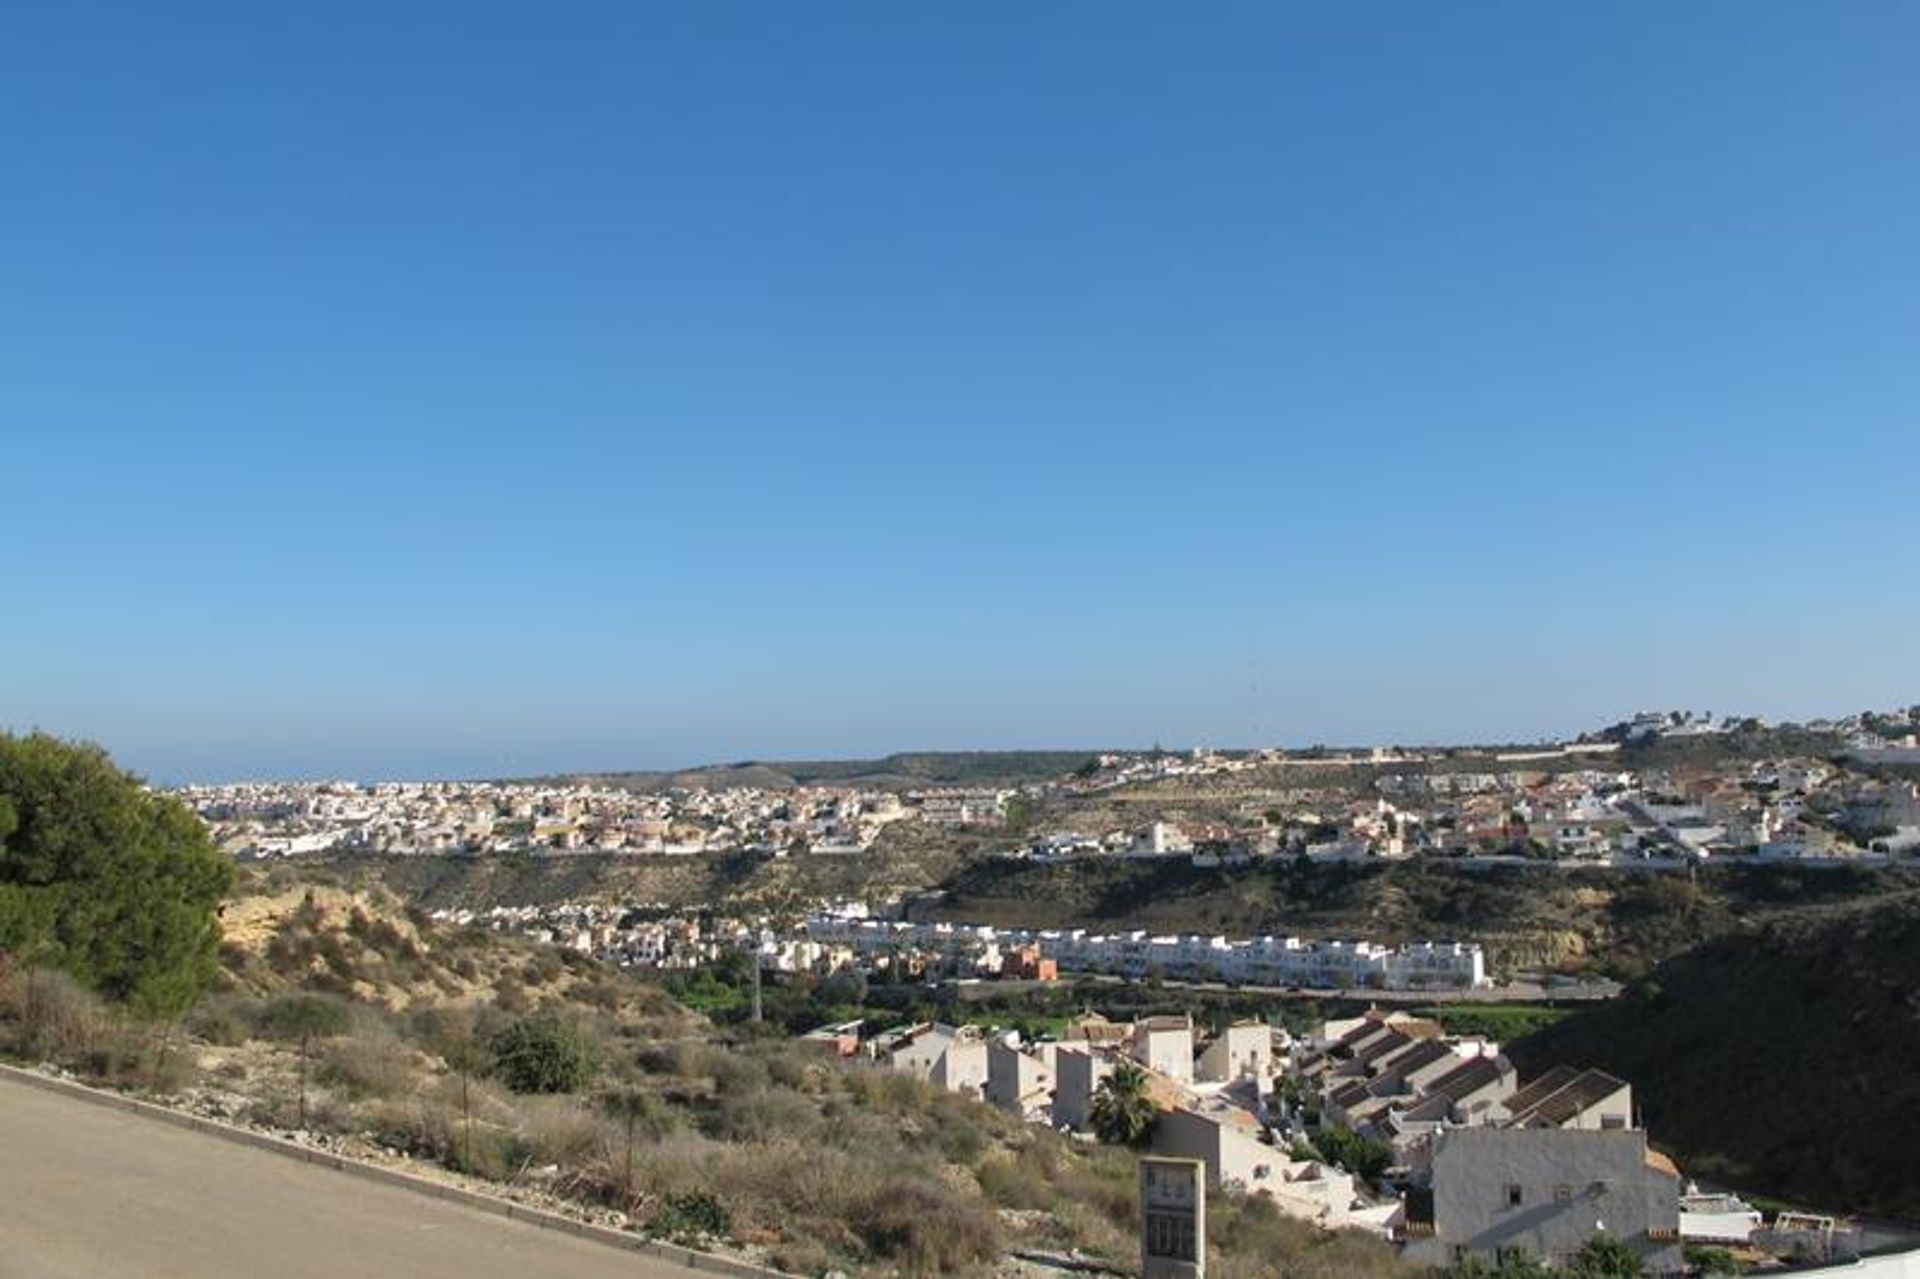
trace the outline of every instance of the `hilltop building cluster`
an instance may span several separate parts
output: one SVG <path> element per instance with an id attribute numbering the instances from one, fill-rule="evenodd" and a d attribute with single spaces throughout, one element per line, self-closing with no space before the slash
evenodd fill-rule
<path id="1" fill-rule="evenodd" d="M 1474 864 L 1534 863 L 1572 867 L 1674 868 L 1709 858 L 1875 863 L 1920 851 L 1920 783 L 1863 775 L 1815 758 L 1788 758 L 1721 768 L 1541 771 L 1528 769 L 1388 771 L 1373 777 L 1370 794 L 1334 787 L 1289 790 L 1270 797 L 1256 813 L 1237 823 L 1154 820 L 1142 826 L 1093 834 L 1073 829 L 1040 830 L 1009 856 L 1034 860 L 1183 858 L 1201 866 L 1238 865 L 1278 858 L 1321 864 L 1424 857 Z"/>
<path id="2" fill-rule="evenodd" d="M 480 910 L 469 908 L 444 908 L 431 913 L 435 922 L 515 933 L 625 967 L 651 969 L 691 969 L 754 946 L 759 934 L 748 922 L 726 918 L 704 920 L 675 913 L 658 906 L 611 907 L 588 901 L 542 906 L 498 906 Z"/>
<path id="3" fill-rule="evenodd" d="M 945 822 L 950 809 L 939 792 L 902 796 L 891 791 L 845 788 L 670 790 L 654 794 L 593 786 L 463 782 L 358 784 L 349 782 L 269 782 L 183 788 L 177 793 L 209 822 L 218 845 L 236 855 L 261 857 L 324 852 L 403 854 L 470 854 L 608 852 L 641 855 L 677 855 L 745 851 L 775 856 L 864 852 L 892 822 L 922 819 Z M 986 818 L 991 800 L 970 790 L 964 811 Z"/>

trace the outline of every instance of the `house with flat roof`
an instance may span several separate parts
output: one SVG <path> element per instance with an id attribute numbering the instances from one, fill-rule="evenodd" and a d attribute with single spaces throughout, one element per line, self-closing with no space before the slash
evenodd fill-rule
<path id="1" fill-rule="evenodd" d="M 1146 1068 L 1184 1084 L 1192 1082 L 1194 1077 L 1194 1036 L 1191 1016 L 1148 1016 L 1134 1023 L 1130 1047 L 1131 1055 Z"/>
<path id="2" fill-rule="evenodd" d="M 1425 1192 L 1409 1196 L 1403 1230 L 1406 1260 L 1441 1267 L 1471 1257 L 1491 1262 L 1520 1255 L 1558 1266 L 1567 1264 L 1591 1238 L 1602 1234 L 1622 1241 L 1638 1255 L 1648 1276 L 1678 1276 L 1684 1272 L 1680 1234 L 1680 1178 L 1672 1162 L 1650 1148 L 1642 1130 L 1477 1127 L 1445 1130 L 1435 1134 L 1429 1182 Z"/>
<path id="3" fill-rule="evenodd" d="M 1177 1106 L 1159 1115 L 1151 1140 L 1155 1154 L 1201 1160 L 1206 1166 L 1208 1184 L 1214 1189 L 1231 1188 L 1268 1198 L 1283 1212 L 1333 1229 L 1353 1224 L 1352 1213 L 1366 1204 L 1358 1196 L 1352 1175 L 1316 1160 L 1295 1160 L 1287 1151 L 1261 1139 L 1259 1124 L 1247 1113 L 1229 1105 Z"/>

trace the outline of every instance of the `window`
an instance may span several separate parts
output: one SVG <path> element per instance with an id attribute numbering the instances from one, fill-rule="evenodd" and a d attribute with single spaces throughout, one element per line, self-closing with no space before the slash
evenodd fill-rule
<path id="1" fill-rule="evenodd" d="M 1566 1204 L 1571 1202 L 1573 1197 L 1573 1188 L 1568 1184 L 1562 1183 L 1555 1186 L 1554 1196 L 1555 1202 L 1559 1204 Z"/>
<path id="2" fill-rule="evenodd" d="M 1505 1187 L 1505 1202 L 1508 1207 L 1519 1207 L 1523 1201 L 1523 1191 L 1521 1185 L 1509 1183 Z"/>
<path id="3" fill-rule="evenodd" d="M 1147 1213 L 1146 1218 L 1146 1251 L 1149 1256 L 1191 1262 L 1198 1256 L 1194 1217 L 1185 1214 Z"/>

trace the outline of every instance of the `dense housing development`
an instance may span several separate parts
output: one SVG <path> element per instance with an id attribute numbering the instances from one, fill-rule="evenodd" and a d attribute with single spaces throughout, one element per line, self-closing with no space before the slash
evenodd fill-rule
<path id="1" fill-rule="evenodd" d="M 1874 864 L 1920 850 L 1920 783 L 1875 769 L 1920 760 L 1920 719 L 1907 710 L 1797 726 L 1781 739 L 1803 747 L 1689 760 L 1687 754 L 1754 732 L 1749 721 L 1672 713 L 1639 716 L 1591 738 L 1529 750 L 1420 750 L 1107 753 L 1064 776 L 1004 786 L 675 786 L 641 791 L 588 782 L 252 783 L 189 787 L 178 792 L 211 824 L 222 847 L 240 856 L 264 857 L 325 852 L 385 854 L 605 853 L 632 857 L 746 852 L 768 857 L 887 852 L 887 828 L 903 823 L 936 831 L 998 831 L 1004 856 L 1034 860 L 1178 858 L 1208 867 L 1280 858 L 1322 864 L 1424 858 L 1488 864 L 1516 860 L 1562 867 L 1680 868 L 1707 858 L 1743 857 L 1814 864 Z M 1638 762 L 1649 742 L 1682 754 Z"/>
<path id="2" fill-rule="evenodd" d="M 771 856 L 864 851 L 889 823 L 919 817 L 924 806 L 891 791 L 836 788 L 772 790 L 758 788 L 680 789 L 655 794 L 581 784 L 514 784 L 479 782 L 354 783 L 337 781 L 244 783 L 184 788 L 178 793 L 210 823 L 221 846 L 238 855 L 263 857 L 332 851 L 375 854 L 612 852 L 633 855 L 684 856 L 723 851 L 751 851 Z M 986 820 L 990 810 L 976 797 L 970 810 Z"/>

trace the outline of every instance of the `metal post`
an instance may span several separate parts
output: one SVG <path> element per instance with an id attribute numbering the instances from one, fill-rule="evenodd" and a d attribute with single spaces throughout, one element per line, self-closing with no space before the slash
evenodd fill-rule
<path id="1" fill-rule="evenodd" d="M 760 1023 L 763 1019 L 761 959 L 757 941 L 750 953 L 752 965 L 752 991 L 751 1020 L 755 1023 Z"/>

